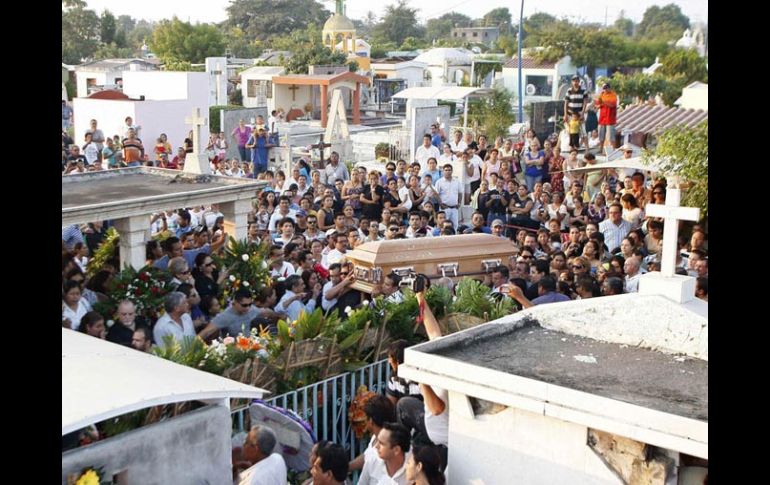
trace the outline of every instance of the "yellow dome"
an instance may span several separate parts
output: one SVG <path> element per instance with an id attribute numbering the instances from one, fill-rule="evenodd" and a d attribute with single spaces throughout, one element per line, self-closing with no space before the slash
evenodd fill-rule
<path id="1" fill-rule="evenodd" d="M 327 20 L 323 27 L 323 31 L 355 31 L 355 28 L 351 21 L 343 15 L 336 13 Z"/>

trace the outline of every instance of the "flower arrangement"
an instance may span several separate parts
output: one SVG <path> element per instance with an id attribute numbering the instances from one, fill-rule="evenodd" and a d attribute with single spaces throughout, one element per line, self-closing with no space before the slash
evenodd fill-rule
<path id="1" fill-rule="evenodd" d="M 94 276 L 101 270 L 105 263 L 114 258 L 118 249 L 119 238 L 119 234 L 114 227 L 107 228 L 107 230 L 104 238 L 94 253 L 86 268 L 87 276 L 90 278 Z"/>
<path id="2" fill-rule="evenodd" d="M 68 476 L 67 485 L 110 485 L 114 482 L 106 479 L 106 474 L 102 468 L 88 467 L 81 471 L 79 476 L 72 475 Z"/>
<path id="3" fill-rule="evenodd" d="M 108 295 L 110 299 L 111 308 L 107 309 L 106 316 L 112 314 L 121 300 L 128 299 L 136 305 L 137 314 L 153 319 L 162 310 L 164 298 L 169 291 L 167 284 L 169 277 L 167 272 L 151 266 L 146 266 L 138 270 L 128 267 L 119 273 L 111 282 Z"/>
<path id="4" fill-rule="evenodd" d="M 213 341 L 207 348 L 204 356 L 198 367 L 203 370 L 221 375 L 226 370 L 256 357 L 263 361 L 267 362 L 270 355 L 269 349 L 272 343 L 272 336 L 265 330 L 259 333 L 256 329 L 252 329 L 249 335 L 240 334 L 236 337 L 226 337 Z"/>
<path id="5" fill-rule="evenodd" d="M 364 436 L 366 429 L 366 415 L 364 411 L 364 407 L 367 401 L 376 396 L 375 392 L 369 391 L 365 384 L 358 387 L 355 396 L 350 404 L 348 414 L 351 426 L 357 438 L 360 439 Z"/>
<path id="6" fill-rule="evenodd" d="M 211 255 L 220 267 L 227 268 L 229 276 L 221 283 L 225 300 L 227 300 L 242 287 L 248 288 L 253 292 L 265 286 L 270 286 L 271 282 L 267 260 L 269 253 L 269 244 L 267 240 L 260 244 L 249 242 L 245 239 L 239 240 L 230 237 L 222 255 Z"/>

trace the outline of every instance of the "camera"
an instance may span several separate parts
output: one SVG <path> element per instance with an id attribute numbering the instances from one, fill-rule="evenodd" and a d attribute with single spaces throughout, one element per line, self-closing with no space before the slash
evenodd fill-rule
<path id="1" fill-rule="evenodd" d="M 410 272 L 409 274 L 401 278 L 401 280 L 399 283 L 399 287 L 408 287 L 415 293 L 423 292 L 429 285 L 427 276 L 414 272 Z"/>

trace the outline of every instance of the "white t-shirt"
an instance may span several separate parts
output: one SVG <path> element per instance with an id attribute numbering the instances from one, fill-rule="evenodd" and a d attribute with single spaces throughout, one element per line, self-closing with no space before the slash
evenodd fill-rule
<path id="1" fill-rule="evenodd" d="M 281 277 L 286 278 L 290 276 L 295 274 L 295 270 L 294 266 L 290 263 L 284 261 L 282 266 L 280 270 L 271 269 L 270 273 L 271 277 Z"/>
<path id="2" fill-rule="evenodd" d="M 421 173 L 427 169 L 428 165 L 427 160 L 432 157 L 438 160 L 441 155 L 439 151 L 435 146 L 431 145 L 427 148 L 424 147 L 424 145 L 420 145 L 417 149 L 415 153 L 415 160 L 419 163 L 421 168 L 420 171 Z"/>
<path id="3" fill-rule="evenodd" d="M 79 301 L 78 308 L 74 311 L 70 309 L 68 305 L 64 305 L 62 313 L 62 317 L 65 317 L 69 319 L 71 323 L 71 330 L 78 330 L 80 323 L 80 321 L 85 314 L 91 310 L 91 306 L 85 299 L 81 297 Z"/>
<path id="4" fill-rule="evenodd" d="M 290 217 L 295 223 L 297 222 L 296 215 L 296 211 L 290 209 L 287 215 L 282 215 L 278 209 L 273 213 L 271 217 L 268 225 L 268 229 L 271 233 L 276 231 L 276 223 L 285 217 Z"/>
<path id="5" fill-rule="evenodd" d="M 467 149 L 467 145 L 464 140 L 460 140 L 459 142 L 451 141 L 449 142 L 451 150 L 455 153 L 459 152 L 463 152 Z"/>
<path id="6" fill-rule="evenodd" d="M 322 294 L 323 296 L 321 302 L 322 307 L 324 311 L 327 311 L 334 306 L 337 302 L 337 297 L 331 300 L 327 300 L 325 296 L 328 292 L 334 285 L 332 281 L 328 281 L 322 288 Z"/>
<path id="7" fill-rule="evenodd" d="M 460 182 L 455 179 L 447 180 L 443 177 L 438 181 L 434 185 L 442 203 L 457 208 L 458 204 L 458 198 L 463 192 L 463 188 Z"/>
<path id="8" fill-rule="evenodd" d="M 277 453 L 272 453 L 270 456 L 255 464 L 252 468 L 252 472 L 250 485 L 286 485 L 287 481 L 287 469 L 283 457 Z"/>
<path id="9" fill-rule="evenodd" d="M 432 388 L 435 393 L 445 404 L 445 410 L 439 415 L 432 415 L 426 403 L 424 407 L 425 413 L 425 428 L 430 439 L 434 444 L 448 446 L 448 426 L 449 408 L 448 393 L 446 390 L 433 386 Z"/>
<path id="10" fill-rule="evenodd" d="M 399 198 L 405 204 L 402 206 L 408 210 L 411 210 L 413 204 L 410 195 L 408 187 L 404 186 L 398 190 Z M 362 235 L 359 236 L 363 237 Z"/>
<path id="11" fill-rule="evenodd" d="M 409 459 L 411 452 L 405 454 L 404 464 L 395 472 L 393 476 L 388 476 L 387 468 L 384 461 L 375 453 L 372 460 L 365 456 L 365 460 L 364 467 L 358 482 L 359 485 L 406 485 L 407 481 L 405 472 L 406 464 Z"/>

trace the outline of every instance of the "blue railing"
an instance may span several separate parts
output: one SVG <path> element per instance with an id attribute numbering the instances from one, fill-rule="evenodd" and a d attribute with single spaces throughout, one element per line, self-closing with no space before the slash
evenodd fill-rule
<path id="1" fill-rule="evenodd" d="M 367 447 L 367 442 L 356 438 L 348 419 L 348 409 L 357 389 L 361 385 L 366 385 L 369 390 L 383 394 L 392 370 L 386 358 L 351 372 L 344 373 L 293 391 L 265 400 L 268 404 L 292 410 L 309 423 L 318 439 L 323 439 L 340 444 L 348 450 L 352 460 Z M 244 417 L 249 408 L 242 408 L 233 412 L 235 431 L 244 431 Z"/>

